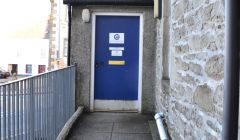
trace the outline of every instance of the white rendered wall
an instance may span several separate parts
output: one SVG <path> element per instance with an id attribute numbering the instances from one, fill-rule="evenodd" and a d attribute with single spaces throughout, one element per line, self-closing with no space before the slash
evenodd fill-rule
<path id="1" fill-rule="evenodd" d="M 18 66 L 18 74 L 23 75 L 27 74 L 26 73 L 26 64 L 31 64 L 32 66 L 32 75 L 34 75 L 38 74 L 38 65 L 45 65 L 47 69 L 48 63 L 49 41 L 48 39 L 12 39 L 10 40 L 5 40 L 1 41 L 1 45 L 0 50 L 1 48 L 0 55 L 0 65 L 3 69 L 8 70 L 8 64 L 17 64 Z"/>

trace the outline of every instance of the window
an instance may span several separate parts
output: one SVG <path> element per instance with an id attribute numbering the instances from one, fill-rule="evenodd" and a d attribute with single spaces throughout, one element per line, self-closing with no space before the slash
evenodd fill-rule
<path id="1" fill-rule="evenodd" d="M 38 73 L 44 73 L 46 70 L 46 66 L 44 65 L 38 65 Z"/>
<path id="2" fill-rule="evenodd" d="M 67 57 L 68 55 L 68 39 L 65 38 L 64 41 L 64 47 L 63 54 L 64 52 L 64 57 Z"/>
<path id="3" fill-rule="evenodd" d="M 56 52 L 56 58 L 59 59 L 60 59 L 60 53 L 58 49 Z"/>
<path id="4" fill-rule="evenodd" d="M 46 58 L 47 57 L 46 52 L 46 50 L 45 49 L 41 49 L 41 54 L 40 52 L 41 58 Z"/>
<path id="5" fill-rule="evenodd" d="M 8 71 L 12 73 L 10 74 L 16 73 L 17 75 L 18 69 L 18 65 L 16 64 L 9 64 L 8 67 Z"/>
<path id="6" fill-rule="evenodd" d="M 65 17 L 65 22 L 68 22 L 68 8 L 67 4 L 64 8 L 65 13 L 64 17 L 65 15 L 64 19 Z"/>
<path id="7" fill-rule="evenodd" d="M 27 64 L 26 67 L 26 73 L 28 74 L 32 74 L 32 65 L 31 64 Z"/>

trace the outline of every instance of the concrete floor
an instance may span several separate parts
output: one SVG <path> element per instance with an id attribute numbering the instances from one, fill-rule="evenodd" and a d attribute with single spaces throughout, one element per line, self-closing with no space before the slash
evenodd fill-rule
<path id="1" fill-rule="evenodd" d="M 98 112 L 94 113 L 84 113 L 79 119 L 73 127 L 68 137 L 68 140 L 152 140 L 152 137 L 149 125 L 149 121 L 154 120 L 153 116 L 149 115 L 144 115 L 136 113 L 105 113 Z"/>

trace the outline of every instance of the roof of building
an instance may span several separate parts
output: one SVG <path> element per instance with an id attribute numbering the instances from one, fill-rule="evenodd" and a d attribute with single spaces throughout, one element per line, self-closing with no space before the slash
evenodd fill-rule
<path id="1" fill-rule="evenodd" d="M 64 4 L 79 5 L 123 5 L 140 6 L 153 6 L 153 0 L 63 0 Z"/>

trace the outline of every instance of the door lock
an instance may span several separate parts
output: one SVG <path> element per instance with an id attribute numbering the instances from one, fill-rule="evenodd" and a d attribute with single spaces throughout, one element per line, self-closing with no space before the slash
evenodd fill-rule
<path id="1" fill-rule="evenodd" d="M 97 68 L 102 65 L 104 64 L 101 60 L 100 62 L 96 62 L 95 65 L 96 69 Z"/>

